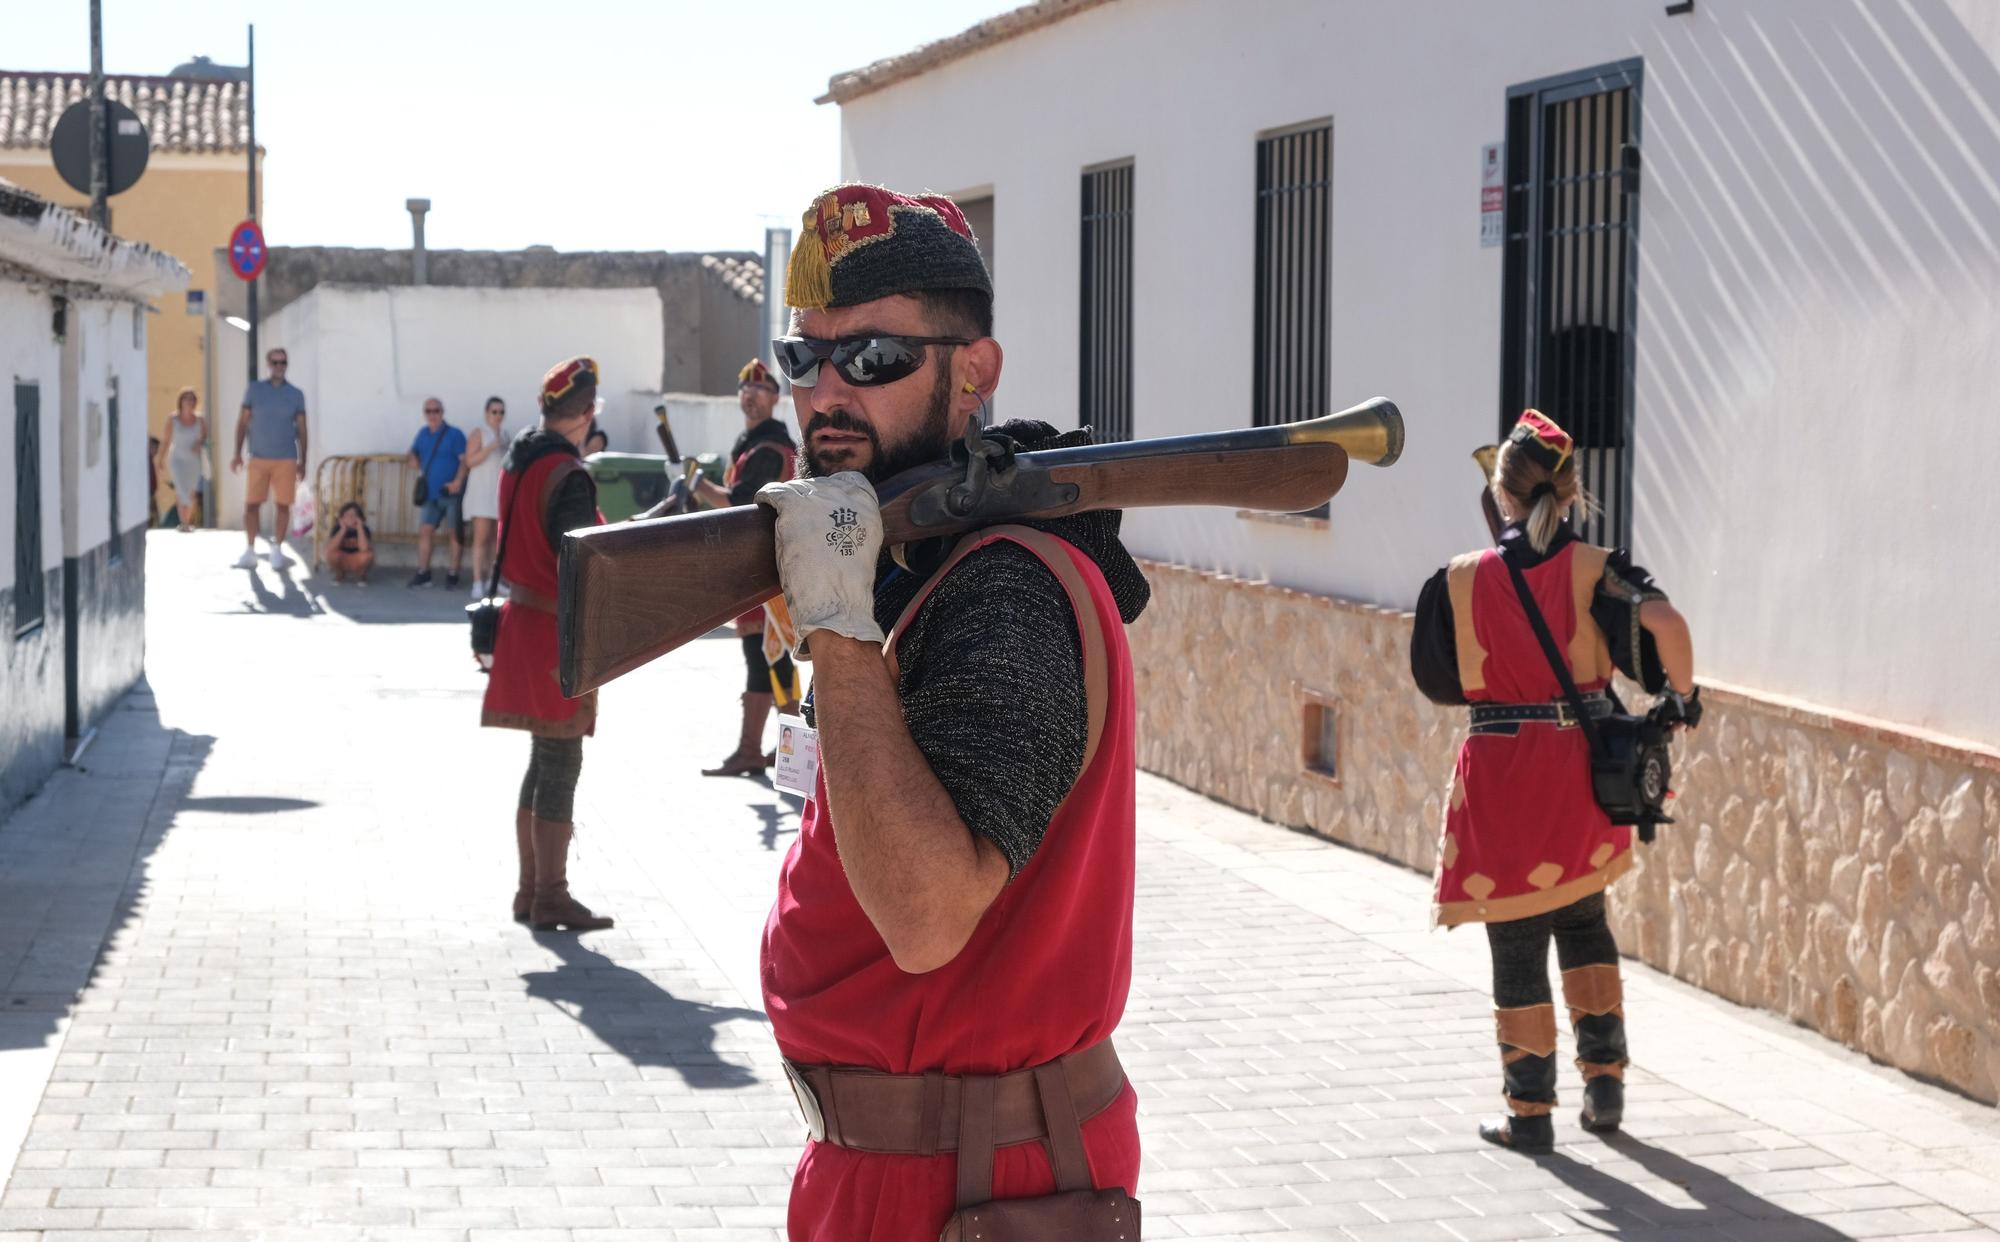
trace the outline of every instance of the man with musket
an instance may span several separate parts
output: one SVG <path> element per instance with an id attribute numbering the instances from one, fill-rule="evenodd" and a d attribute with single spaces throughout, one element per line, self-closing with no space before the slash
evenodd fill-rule
<path id="1" fill-rule="evenodd" d="M 956 539 L 884 548 L 875 485 L 906 468 L 947 456 L 999 385 L 1003 351 L 991 334 L 992 284 L 964 217 L 949 199 L 850 183 L 821 194 L 810 207 L 785 285 L 794 334 L 776 343 L 803 436 L 802 479 L 765 486 L 756 499 L 773 510 L 783 595 L 815 671 L 811 711 L 820 765 L 763 939 L 765 1005 L 813 1135 L 795 1173 L 789 1220 L 793 1239 L 934 1240 L 954 1212 L 1035 1211 L 1109 1188 L 1134 1189 L 1139 1165 L 1136 1100 L 1108 1040 L 1122 1015 L 1130 980 L 1134 862 L 1134 690 L 1124 627 L 1146 605 L 1148 586 L 1118 539 L 1119 514 L 1108 510 L 1027 525 L 990 526 Z M 1022 449 L 1087 443 L 1087 434 L 1018 421 L 1001 428 Z"/>
<path id="2" fill-rule="evenodd" d="M 747 426 L 731 447 L 724 487 L 703 478 L 696 486 L 698 496 L 719 508 L 752 503 L 757 491 L 766 484 L 794 478 L 797 449 L 783 421 L 772 416 L 780 396 L 779 384 L 762 361 L 754 358 L 739 370 L 739 403 Z M 780 638 L 783 625 L 767 622 L 767 610 L 761 606 L 736 617 L 735 628 L 742 645 L 747 670 L 738 747 L 716 767 L 702 770 L 705 776 L 734 776 L 760 772 L 772 765 L 762 740 L 772 706 L 781 697 L 791 706 L 797 694 L 797 676 Z"/>

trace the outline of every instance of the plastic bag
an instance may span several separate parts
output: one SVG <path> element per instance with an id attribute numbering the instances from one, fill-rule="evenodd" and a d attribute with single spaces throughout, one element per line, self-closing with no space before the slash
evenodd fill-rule
<path id="1" fill-rule="evenodd" d="M 302 481 L 297 485 L 289 534 L 295 537 L 304 537 L 313 531 L 316 517 L 316 505 L 314 496 L 310 485 Z"/>

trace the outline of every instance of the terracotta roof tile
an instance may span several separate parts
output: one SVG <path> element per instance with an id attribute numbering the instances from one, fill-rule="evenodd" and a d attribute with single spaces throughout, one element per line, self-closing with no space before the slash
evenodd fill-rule
<path id="1" fill-rule="evenodd" d="M 132 75 L 107 75 L 107 95 L 131 108 L 148 128 L 153 150 L 180 153 L 243 152 L 248 136 L 247 89 L 244 83 Z M 0 70 L 0 148 L 47 148 L 50 133 L 66 107 L 88 97 L 89 79 L 87 74 L 32 73 Z"/>
<path id="2" fill-rule="evenodd" d="M 836 74 L 829 81 L 827 92 L 814 102 L 843 104 L 994 46 L 1110 2 L 1106 0 L 1039 0 L 987 19 L 954 36 L 922 45 L 911 51 L 874 62 L 864 67 Z"/>
<path id="3" fill-rule="evenodd" d="M 745 300 L 761 305 L 764 300 L 765 274 L 762 265 L 756 260 L 709 254 L 702 256 L 702 267 L 718 278 L 733 292 Z"/>

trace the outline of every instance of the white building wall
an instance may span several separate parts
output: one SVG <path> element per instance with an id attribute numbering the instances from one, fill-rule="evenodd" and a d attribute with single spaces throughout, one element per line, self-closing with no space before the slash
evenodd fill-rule
<path id="1" fill-rule="evenodd" d="M 260 328 L 260 349 L 287 348 L 291 381 L 307 395 L 311 466 L 330 455 L 404 453 L 422 424 L 422 402 L 433 395 L 442 400 L 448 421 L 468 434 L 481 425 L 484 401 L 493 394 L 506 399 L 510 427 L 525 427 L 533 418 L 541 376 L 552 363 L 581 353 L 596 358 L 602 370 L 606 429 L 621 450 L 657 452 L 651 409 L 659 395 L 649 388 L 663 371 L 663 335 L 659 294 L 652 288 L 590 290 L 348 286 L 322 283 L 266 320 Z M 240 333 L 234 333 L 231 381 L 219 382 L 217 434 L 231 438 L 244 389 Z M 231 525 L 242 508 L 243 478 L 225 471 L 220 512 Z"/>
<path id="2" fill-rule="evenodd" d="M 1969 567 L 2000 547 L 2000 507 L 1985 476 L 2000 450 L 2000 425 L 1981 398 L 2000 386 L 1993 292 L 2000 280 L 2000 7 L 1962 0 L 1859 6 L 1808 0 L 1708 0 L 1690 17 L 1666 17 L 1661 4 L 1550 0 L 1535 5 L 1391 6 L 1352 0 L 1263 0 L 1251 7 L 1196 0 L 1123 0 L 939 68 L 843 107 L 843 172 L 907 189 L 993 189 L 1005 413 L 1076 421 L 1080 170 L 1105 160 L 1135 158 L 1135 432 L 1149 437 L 1248 424 L 1251 398 L 1254 141 L 1263 130 L 1333 118 L 1331 383 L 1337 405 L 1388 394 L 1410 421 L 1409 452 L 1392 471 L 1355 467 L 1326 532 L 1277 527 L 1209 509 L 1131 513 L 1127 539 L 1138 553 L 1376 603 L 1409 606 L 1429 569 L 1484 538 L 1469 451 L 1497 434 L 1502 249 L 1478 246 L 1479 148 L 1504 138 L 1507 87 L 1639 56 L 1644 61 L 1636 380 L 1635 549 L 1692 616 L 1707 676 L 1984 741 L 2000 741 L 2000 646 L 1983 633 L 2000 585 Z"/>
<path id="3" fill-rule="evenodd" d="M 61 566 L 63 551 L 61 512 L 60 399 L 61 387 L 60 350 L 51 331 L 51 302 L 46 292 L 10 282 L 0 282 L 0 381 L 6 385 L 0 397 L 0 497 L 0 590 L 15 585 L 15 419 L 13 387 L 19 382 L 39 385 L 40 412 L 42 561 L 44 570 Z"/>

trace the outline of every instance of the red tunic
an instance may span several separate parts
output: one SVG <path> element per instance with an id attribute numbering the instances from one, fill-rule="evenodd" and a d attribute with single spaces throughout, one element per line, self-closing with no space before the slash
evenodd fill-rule
<path id="1" fill-rule="evenodd" d="M 584 468 L 576 456 L 553 451 L 532 462 L 523 474 L 503 470 L 500 482 L 500 538 L 508 538 L 516 494 L 524 488 L 520 521 L 506 544 L 502 575 L 513 591 L 502 609 L 482 712 L 483 726 L 518 728 L 549 737 L 586 737 L 594 731 L 596 692 L 572 700 L 563 696 L 558 680 L 557 625 L 553 609 L 558 593 L 558 553 L 547 536 L 545 514 L 557 487 L 569 474 Z"/>
<path id="2" fill-rule="evenodd" d="M 1611 824 L 1591 792 L 1588 741 L 1581 729 L 1524 723 L 1516 733 L 1467 736 L 1457 758 L 1439 851 L 1433 921 L 1443 924 L 1510 921 L 1557 909 L 1604 888 L 1630 865 L 1631 828 Z M 1563 698 L 1563 691 L 1540 646 L 1497 549 L 1454 559 L 1447 573 L 1461 684 L 1469 703 L 1543 704 Z M 1575 541 L 1523 574 L 1581 692 L 1606 686 L 1613 670 L 1609 649 L 1589 610 L 1608 557 L 1606 550 Z"/>
<path id="3" fill-rule="evenodd" d="M 725 488 L 734 488 L 746 464 L 755 452 L 768 450 L 778 452 L 783 461 L 777 481 L 789 481 L 794 477 L 796 464 L 794 454 L 787 450 L 787 444 L 769 440 L 761 440 L 734 459 L 724 473 Z M 740 614 L 734 623 L 738 633 L 753 633 L 762 629 L 765 618 L 765 605 Z M 776 662 L 767 642 L 765 652 L 767 661 Z"/>
<path id="4" fill-rule="evenodd" d="M 950 963 L 920 976 L 902 972 L 857 902 L 844 874 L 826 813 L 824 774 L 802 814 L 800 833 L 781 870 L 778 898 L 767 924 L 761 957 L 765 1004 L 782 1053 L 798 1062 L 866 1067 L 889 1072 L 1002 1073 L 1051 1061 L 1109 1038 L 1122 1015 L 1130 983 L 1134 865 L 1135 726 L 1130 657 L 1118 608 L 1100 571 L 1088 556 L 1052 536 L 1031 540 L 988 531 L 984 537 L 1014 538 L 1043 559 L 1066 556 L 1074 566 L 1104 638 L 1105 704 L 1099 744 L 1031 859 L 988 909 L 968 943 Z M 955 1204 L 956 1157 L 951 1152 L 932 1157 L 868 1154 L 817 1141 L 809 1144 L 796 1170 L 788 1218 L 791 1239 L 831 1242 L 934 1242 Z M 1114 1104 L 1082 1127 L 1094 1184 L 1136 1192 L 1139 1158 L 1135 1095 L 1129 1086 Z M 1054 1178 L 1041 1143 L 999 1148 L 992 1187 L 995 1199 L 1053 1194 Z"/>

